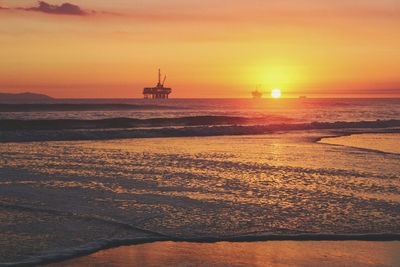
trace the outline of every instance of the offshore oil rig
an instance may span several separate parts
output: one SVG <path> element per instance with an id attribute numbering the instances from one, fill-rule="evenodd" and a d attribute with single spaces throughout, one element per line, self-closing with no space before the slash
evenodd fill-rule
<path id="1" fill-rule="evenodd" d="M 263 93 L 259 91 L 259 87 L 261 86 L 257 86 L 255 91 L 251 92 L 252 94 L 253 99 L 261 99 L 263 97 Z"/>
<path id="2" fill-rule="evenodd" d="M 166 74 L 161 84 L 161 71 L 159 68 L 158 73 L 158 82 L 156 86 L 154 87 L 148 87 L 143 90 L 144 99 L 167 99 L 169 98 L 169 94 L 173 91 L 172 90 L 171 88 L 164 87 L 164 86 L 166 79 Z"/>
<path id="3" fill-rule="evenodd" d="M 255 91 L 253 91 L 252 94 L 253 99 L 261 99 L 263 95 L 263 93 L 262 93 L 257 90 Z"/>

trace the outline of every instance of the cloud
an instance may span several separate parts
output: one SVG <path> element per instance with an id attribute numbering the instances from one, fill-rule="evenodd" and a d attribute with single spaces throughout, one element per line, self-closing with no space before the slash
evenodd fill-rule
<path id="1" fill-rule="evenodd" d="M 60 5 L 53 5 L 48 3 L 44 1 L 39 1 L 37 6 L 33 7 L 25 8 L 20 8 L 27 11 L 31 11 L 60 15 L 69 15 L 82 16 L 90 14 L 87 11 L 83 10 L 78 6 L 70 3 L 64 3 Z"/>

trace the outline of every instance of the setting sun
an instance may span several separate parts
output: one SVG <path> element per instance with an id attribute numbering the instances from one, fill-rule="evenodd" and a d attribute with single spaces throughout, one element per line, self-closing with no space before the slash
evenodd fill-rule
<path id="1" fill-rule="evenodd" d="M 271 97 L 277 99 L 277 98 L 281 98 L 282 94 L 281 90 L 277 88 L 276 88 L 272 90 L 271 93 Z"/>

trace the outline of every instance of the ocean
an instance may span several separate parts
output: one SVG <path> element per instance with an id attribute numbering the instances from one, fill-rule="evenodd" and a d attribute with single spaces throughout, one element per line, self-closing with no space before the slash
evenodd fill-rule
<path id="1" fill-rule="evenodd" d="M 0 119 L 72 119 L 91 120 L 113 118 L 134 118 L 138 119 L 161 118 L 191 117 L 200 116 L 227 116 L 256 118 L 270 116 L 278 116 L 289 119 L 293 119 L 299 122 L 321 122 L 374 120 L 379 119 L 383 120 L 392 119 L 398 119 L 400 115 L 400 99 L 345 99 L 261 99 L 257 100 L 251 99 L 172 99 L 166 100 L 126 99 L 60 99 L 55 102 L 43 103 L 30 103 L 42 106 L 33 111 L 28 108 L 19 107 L 14 108 L 14 112 L 7 112 L 6 104 L 0 104 Z M 65 112 L 66 107 L 62 105 L 73 105 Z M 45 104 L 51 106 L 46 109 Z"/>
<path id="2" fill-rule="evenodd" d="M 21 105 L 0 105 L 0 263 L 40 263 L 73 257 L 113 246 L 161 241 L 213 242 L 220 241 L 301 240 L 400 240 L 400 99 L 290 99 L 268 100 L 226 99 L 173 99 L 161 101 L 139 100 L 63 100 L 56 103 Z"/>

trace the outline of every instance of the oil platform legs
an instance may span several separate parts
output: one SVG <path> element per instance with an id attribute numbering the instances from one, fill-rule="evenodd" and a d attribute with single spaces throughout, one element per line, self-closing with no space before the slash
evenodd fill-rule
<path id="1" fill-rule="evenodd" d="M 157 87 L 144 88 L 143 93 L 145 99 L 167 99 L 169 98 L 169 94 L 173 91 L 172 90 L 171 88 L 164 87 L 164 85 L 166 80 L 166 76 L 165 74 L 162 84 L 161 81 L 161 71 L 159 68 L 158 75 L 158 82 L 156 86 Z"/>

